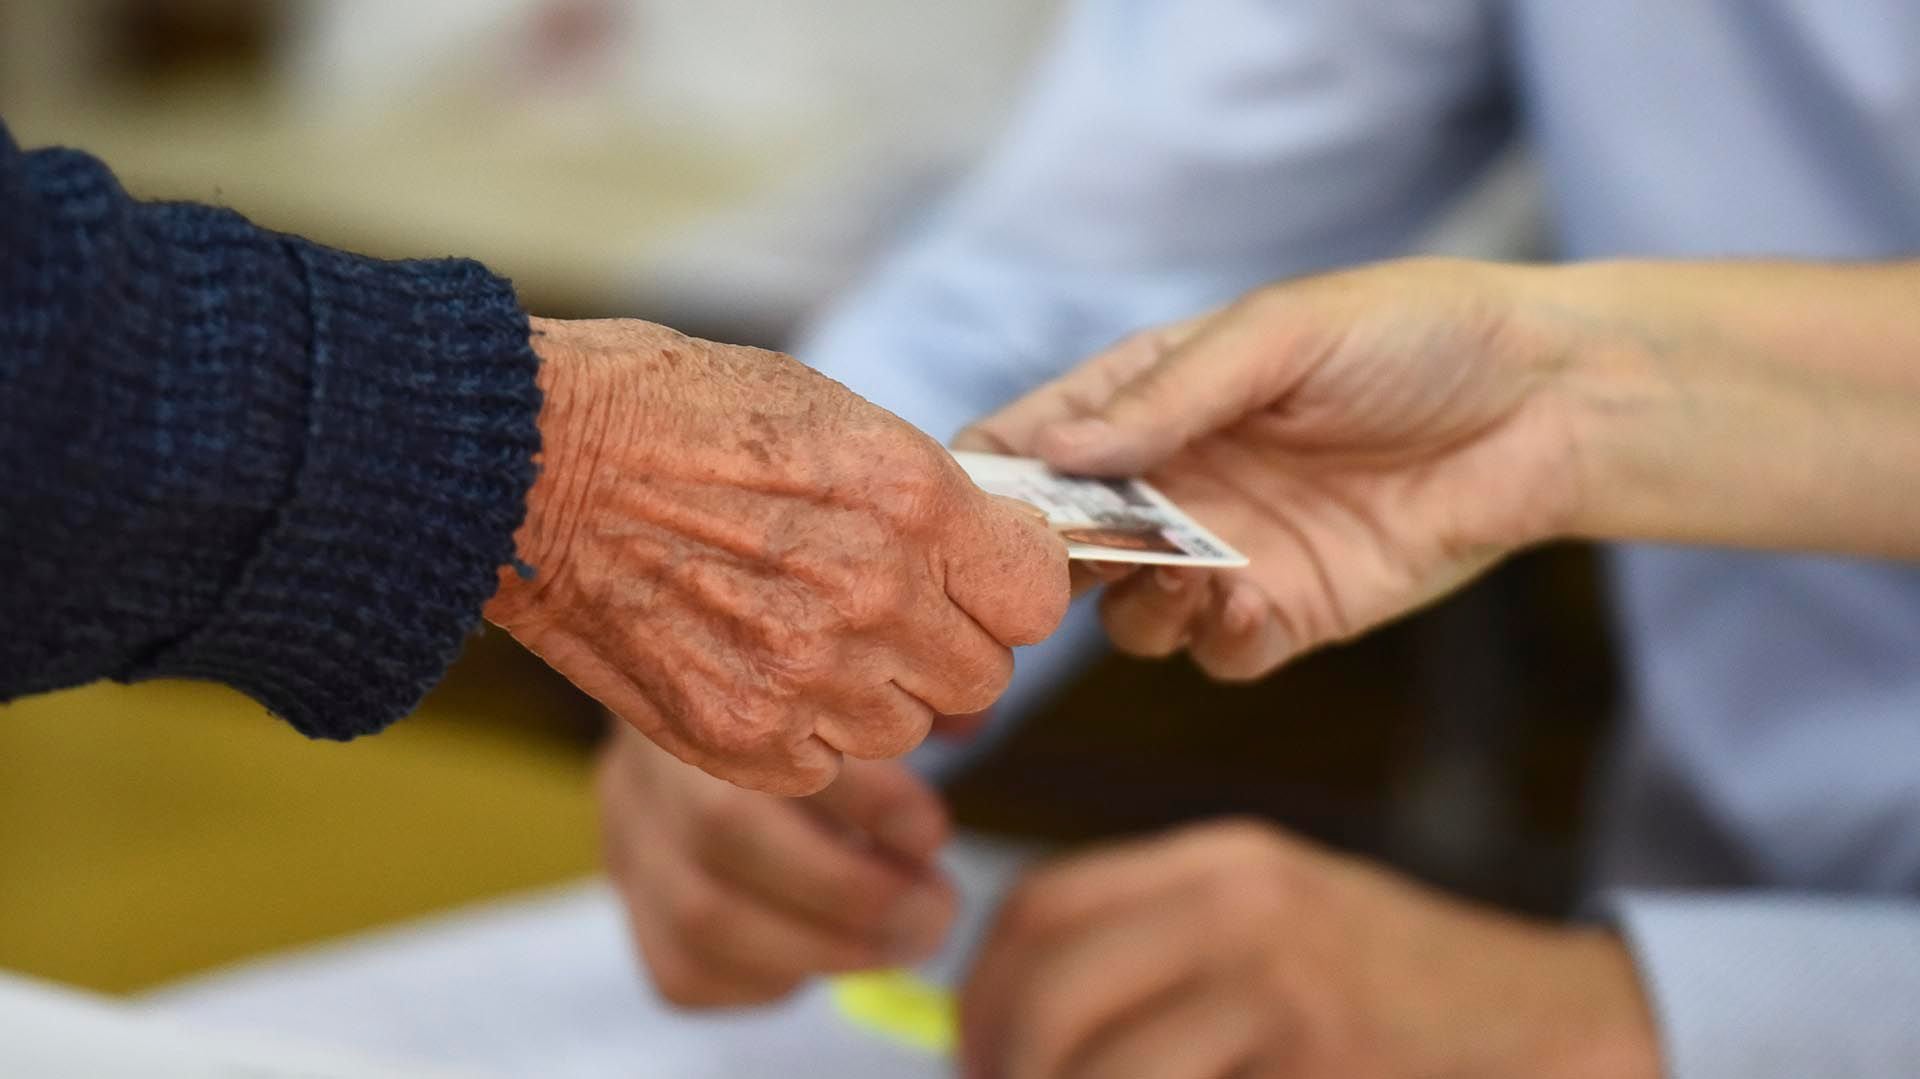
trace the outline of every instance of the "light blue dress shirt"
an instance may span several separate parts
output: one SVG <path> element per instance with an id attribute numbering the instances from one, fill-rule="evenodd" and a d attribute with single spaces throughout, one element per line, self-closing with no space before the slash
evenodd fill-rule
<path id="1" fill-rule="evenodd" d="M 1011 132 L 935 218 L 808 338 L 802 356 L 941 437 L 1132 329 L 1190 314 L 1276 277 L 1399 253 L 1516 137 L 1541 159 L 1561 250 L 1572 259 L 1614 255 L 1870 257 L 1920 253 L 1920 2 L 1877 0 L 1086 0 L 1076 5 Z M 1626 930 L 1659 1018 L 1669 1072 L 1677 1079 L 1920 1076 L 1920 571 L 1888 564 L 1633 548 L 1612 562 L 1633 703 L 1608 790 L 1595 883 Z M 1084 612 L 1073 629 L 1028 658 L 1009 701 L 1028 703 L 1088 645 Z"/>

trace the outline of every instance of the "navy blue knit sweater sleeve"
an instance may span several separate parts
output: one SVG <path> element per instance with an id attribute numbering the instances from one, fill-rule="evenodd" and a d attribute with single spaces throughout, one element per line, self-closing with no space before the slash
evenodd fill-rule
<path id="1" fill-rule="evenodd" d="M 0 633 L 0 701 L 102 678 L 202 677 L 236 686 L 311 736 L 343 739 L 379 729 L 408 712 L 451 662 L 508 560 L 533 475 L 539 401 L 527 322 L 508 284 L 470 261 L 373 261 L 263 230 L 221 208 L 133 201 L 98 161 L 68 149 L 22 153 L 0 126 Z"/>

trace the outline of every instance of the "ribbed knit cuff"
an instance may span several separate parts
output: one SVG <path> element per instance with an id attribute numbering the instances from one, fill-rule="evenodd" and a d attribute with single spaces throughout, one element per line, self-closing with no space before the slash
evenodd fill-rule
<path id="1" fill-rule="evenodd" d="M 497 569 L 514 558 L 513 541 L 534 476 L 539 402 L 528 323 L 508 283 L 468 260 L 381 262 L 284 238 L 285 253 L 304 270 L 311 324 L 308 408 L 288 499 L 276 510 L 261 542 L 211 620 L 152 659 L 134 676 L 211 678 L 242 689 L 309 736 L 342 740 L 379 730 L 412 710 L 454 659 L 497 584 Z"/>

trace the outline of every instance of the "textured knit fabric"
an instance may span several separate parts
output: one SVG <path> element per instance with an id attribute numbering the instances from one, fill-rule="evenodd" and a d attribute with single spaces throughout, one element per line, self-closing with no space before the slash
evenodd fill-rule
<path id="1" fill-rule="evenodd" d="M 411 709 L 451 662 L 508 560 L 534 470 L 539 400 L 527 321 L 507 283 L 469 261 L 380 262 L 256 228 L 235 213 L 201 205 L 144 203 L 128 198 L 101 163 L 69 149 L 22 153 L 0 126 L 0 559 L 0 701 L 99 679 L 201 678 L 236 686 L 310 736 L 343 739 L 379 730 Z"/>

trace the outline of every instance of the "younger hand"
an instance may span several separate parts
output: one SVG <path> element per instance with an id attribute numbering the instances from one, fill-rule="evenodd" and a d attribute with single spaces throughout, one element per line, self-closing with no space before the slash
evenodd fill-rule
<path id="1" fill-rule="evenodd" d="M 1352 636 L 1447 593 L 1511 550 L 1560 533 L 1581 498 L 1580 408 L 1555 361 L 1567 353 L 1551 320 L 1523 318 L 1526 268 L 1415 260 L 1273 286 L 1211 315 L 1134 337 L 977 424 L 956 445 L 1041 457 L 1063 470 L 1104 475 L 1147 475 L 1177 502 L 1250 556 L 1249 568 L 1229 572 L 1160 571 L 1136 574 L 1108 589 L 1102 616 L 1117 646 L 1135 654 L 1161 656 L 1186 648 L 1215 677 L 1256 678 L 1303 651 Z"/>
<path id="2" fill-rule="evenodd" d="M 485 615 L 673 755 L 734 783 L 783 794 L 808 794 L 831 783 L 843 755 L 874 760 L 902 755 L 923 740 L 935 715 L 983 710 L 1006 688 L 1012 670 L 1011 646 L 1038 642 L 1057 626 L 1069 599 L 1064 545 L 1032 514 L 975 488 L 946 451 L 905 423 L 782 354 L 699 341 L 647 323 L 534 321 L 543 391 L 541 472 L 516 541 L 531 580 L 507 569 Z"/>
<path id="3" fill-rule="evenodd" d="M 1466 1075 L 1482 1079 L 1656 1079 L 1661 1071 L 1650 1017 L 1624 946 L 1606 931 L 1551 928 L 1467 906 L 1356 862 L 1315 849 L 1263 823 L 1214 823 L 1057 863 L 1036 872 L 1009 897 L 966 985 L 963 1000 L 964 1053 L 969 1079 L 1419 1079 Z"/>

